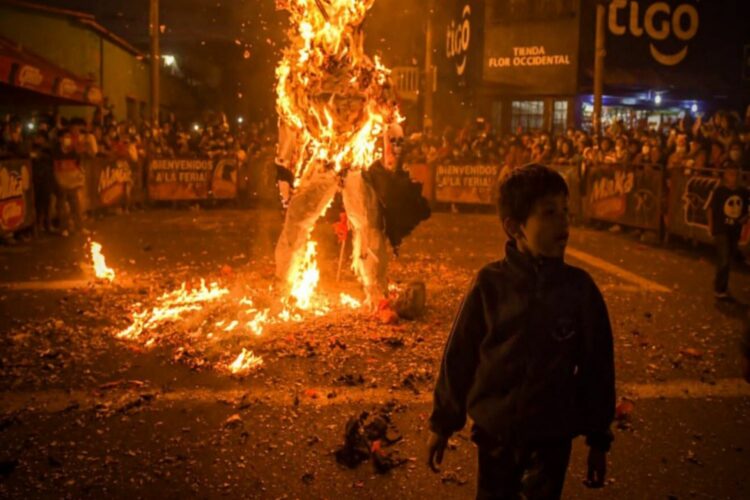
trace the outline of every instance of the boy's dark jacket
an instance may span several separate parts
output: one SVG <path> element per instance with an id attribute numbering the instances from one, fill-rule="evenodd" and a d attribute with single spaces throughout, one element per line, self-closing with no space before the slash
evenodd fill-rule
<path id="1" fill-rule="evenodd" d="M 502 442 L 530 442 L 586 435 L 589 445 L 607 451 L 612 440 L 609 428 L 614 416 L 615 401 L 613 343 L 608 313 L 602 296 L 592 279 L 585 271 L 565 264 L 561 259 L 536 260 L 520 252 L 512 241 L 507 244 L 505 259 L 485 266 L 478 274 L 464 300 L 446 346 L 434 395 L 434 408 L 430 420 L 432 430 L 446 437 L 464 427 L 468 413 L 482 434 L 491 436 Z"/>

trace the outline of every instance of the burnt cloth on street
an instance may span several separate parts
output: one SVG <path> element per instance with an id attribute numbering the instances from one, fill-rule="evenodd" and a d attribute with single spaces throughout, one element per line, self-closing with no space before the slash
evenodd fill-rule
<path id="1" fill-rule="evenodd" d="M 431 212 L 428 201 L 422 196 L 422 185 L 411 180 L 407 172 L 400 168 L 393 171 L 386 169 L 379 160 L 363 173 L 363 177 L 373 188 L 382 207 L 386 235 L 397 255 L 401 242 L 423 221 L 429 219 Z"/>

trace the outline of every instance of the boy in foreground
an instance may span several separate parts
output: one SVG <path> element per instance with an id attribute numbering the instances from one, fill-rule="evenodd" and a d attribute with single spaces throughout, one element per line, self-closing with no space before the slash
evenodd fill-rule
<path id="1" fill-rule="evenodd" d="M 501 222 L 508 237 L 504 259 L 481 268 L 464 299 L 446 346 L 434 395 L 428 463 L 434 471 L 441 462 L 450 436 L 464 427 L 468 413 L 474 423 L 471 437 L 478 447 L 479 462 L 477 499 L 553 499 L 561 496 L 574 436 L 584 435 L 589 448 L 587 486 L 603 487 L 606 471 L 606 456 L 613 438 L 610 429 L 615 406 L 613 343 L 607 308 L 594 280 L 583 270 L 565 264 L 563 258 L 568 239 L 568 188 L 562 176 L 547 167 L 534 164 L 518 168 L 500 184 L 498 205 Z"/>

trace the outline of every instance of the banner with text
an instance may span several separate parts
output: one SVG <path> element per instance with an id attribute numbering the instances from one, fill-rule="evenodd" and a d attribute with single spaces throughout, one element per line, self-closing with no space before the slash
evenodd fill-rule
<path id="1" fill-rule="evenodd" d="M 136 190 L 140 188 L 138 180 L 140 170 L 136 164 L 123 159 L 105 159 L 97 158 L 86 162 L 86 170 L 88 174 L 88 196 L 91 209 L 114 207 L 127 204 L 132 201 Z"/>
<path id="2" fill-rule="evenodd" d="M 217 199 L 234 199 L 237 195 L 237 173 L 238 167 L 236 159 L 189 159 L 171 158 L 169 159 L 152 159 L 149 164 L 148 173 L 148 194 L 150 200 L 161 201 L 196 200 Z"/>
<path id="3" fill-rule="evenodd" d="M 35 220 L 31 163 L 27 160 L 7 160 L 0 162 L 0 235 L 8 234 L 33 225 Z"/>
<path id="4" fill-rule="evenodd" d="M 492 204 L 495 200 L 494 189 L 497 183 L 500 167 L 496 165 L 437 165 L 435 171 L 435 180 L 434 185 L 436 201 L 441 202 L 477 204 Z"/>
<path id="5" fill-rule="evenodd" d="M 599 164 L 588 167 L 586 178 L 586 191 L 583 201 L 583 211 L 586 218 L 615 223 L 633 227 L 659 231 L 661 228 L 664 169 L 660 166 L 636 166 L 624 164 Z"/>
<path id="6" fill-rule="evenodd" d="M 543 22 L 523 20 L 493 24 L 488 22 L 485 38 L 483 72 L 484 81 L 499 85 L 517 94 L 527 94 L 550 93 L 571 94 L 576 92 L 578 60 L 578 16 L 573 13 L 556 19 L 548 19 Z"/>

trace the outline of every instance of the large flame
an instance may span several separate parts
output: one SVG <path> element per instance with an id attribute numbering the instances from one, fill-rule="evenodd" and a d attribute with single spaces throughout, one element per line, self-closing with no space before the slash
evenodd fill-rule
<path id="1" fill-rule="evenodd" d="M 232 374 L 241 375 L 248 373 L 252 369 L 264 364 L 262 358 L 254 355 L 252 351 L 248 351 L 244 347 L 241 352 L 234 361 L 227 366 L 227 368 Z"/>
<path id="2" fill-rule="evenodd" d="M 320 278 L 320 274 L 316 260 L 316 243 L 312 241 L 308 241 L 302 262 L 295 266 L 295 275 L 291 277 L 292 287 L 290 294 L 295 300 L 295 306 L 302 310 L 310 310 L 313 304 L 313 298 Z"/>
<path id="3" fill-rule="evenodd" d="M 340 305 L 353 309 L 359 309 L 362 305 L 361 301 L 345 293 L 340 293 Z"/>
<path id="4" fill-rule="evenodd" d="M 291 26 L 288 32 L 289 43 L 276 70 L 277 111 L 283 123 L 298 135 L 293 163 L 297 181 L 316 168 L 332 168 L 338 172 L 348 169 L 366 169 L 382 156 L 379 140 L 387 126 L 401 120 L 389 80 L 390 71 L 376 58 L 371 59 L 364 53 L 362 23 L 375 0 L 277 0 L 277 8 L 289 10 Z"/>
<path id="5" fill-rule="evenodd" d="M 276 70 L 277 109 L 282 126 L 292 131 L 295 138 L 291 165 L 298 185 L 301 179 L 319 169 L 330 169 L 343 174 L 351 169 L 367 169 L 382 156 L 381 140 L 387 127 L 402 120 L 389 79 L 390 72 L 376 57 L 371 59 L 364 53 L 362 23 L 375 0 L 277 0 L 277 6 L 290 12 L 289 43 Z M 305 317 L 325 315 L 331 310 L 327 301 L 315 293 L 321 276 L 316 261 L 316 244 L 308 240 L 303 257 L 293 264 L 289 279 L 290 297 L 284 299 L 280 311 L 256 307 L 252 298 L 240 298 L 236 306 L 244 306 L 235 319 L 210 323 L 225 335 L 261 335 L 269 325 L 302 321 Z M 229 291 L 215 283 L 208 287 L 202 282 L 199 288 L 189 289 L 185 286 L 161 296 L 154 307 L 134 312 L 132 324 L 117 335 L 122 338 L 146 340 L 147 347 L 155 342 L 154 333 L 165 324 L 185 320 L 190 313 L 197 313 L 212 303 L 216 306 L 229 301 Z M 233 373 L 245 373 L 263 361 L 245 348 L 233 361 L 223 367 Z M 357 309 L 362 303 L 343 293 L 339 299 L 340 307 Z M 212 331 L 207 337 L 215 337 Z"/>
<path id="6" fill-rule="evenodd" d="M 102 253 L 102 245 L 97 242 L 91 242 L 91 254 L 94 271 L 97 278 L 98 279 L 108 280 L 109 282 L 113 282 L 116 275 L 114 270 L 107 266 L 105 258 Z"/>
<path id="7" fill-rule="evenodd" d="M 140 337 L 144 331 L 150 331 L 166 323 L 181 320 L 186 312 L 201 310 L 205 303 L 215 301 L 229 293 L 228 289 L 220 287 L 217 283 L 212 283 L 207 288 L 205 280 L 201 280 L 200 287 L 189 289 L 184 282 L 179 289 L 166 293 L 157 299 L 157 304 L 152 309 L 133 313 L 133 323 L 117 335 L 119 338 L 134 339 Z"/>

